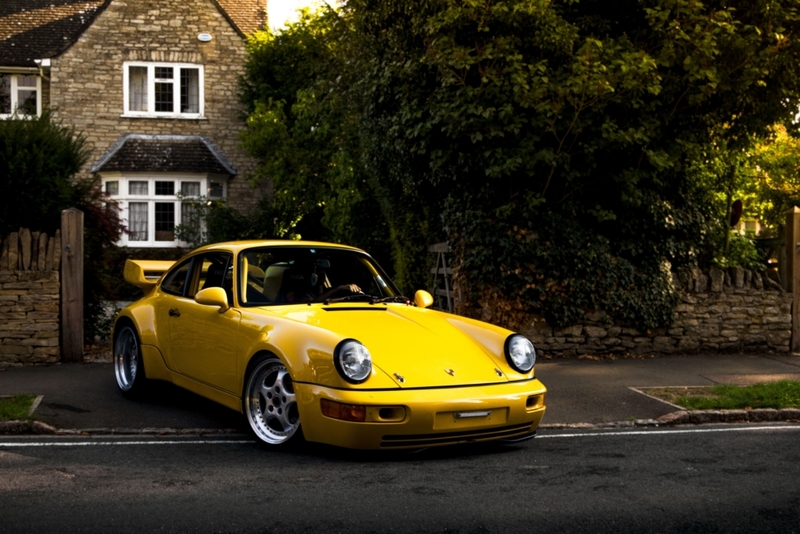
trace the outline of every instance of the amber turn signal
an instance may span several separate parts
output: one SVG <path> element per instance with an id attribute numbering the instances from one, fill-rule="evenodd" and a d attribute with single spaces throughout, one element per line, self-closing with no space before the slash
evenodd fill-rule
<path id="1" fill-rule="evenodd" d="M 362 422 L 366 420 L 366 407 L 362 405 L 343 404 L 325 399 L 321 399 L 321 407 L 323 415 L 336 419 L 351 421 Z"/>

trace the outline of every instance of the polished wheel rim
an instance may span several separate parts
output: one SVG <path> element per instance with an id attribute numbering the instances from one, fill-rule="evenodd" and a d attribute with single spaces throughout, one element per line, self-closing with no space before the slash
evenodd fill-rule
<path id="1" fill-rule="evenodd" d="M 300 426 L 299 415 L 293 383 L 291 377 L 283 364 L 274 360 L 268 360 L 259 364 L 251 374 L 246 390 L 247 408 L 247 416 L 250 424 L 259 439 L 270 444 L 280 444 L 290 439 L 297 431 Z"/>
<path id="2" fill-rule="evenodd" d="M 138 367 L 138 344 L 135 333 L 130 327 L 124 327 L 118 336 L 115 344 L 114 355 L 116 376 L 119 387 L 124 391 L 129 391 L 133 385 L 136 375 Z"/>

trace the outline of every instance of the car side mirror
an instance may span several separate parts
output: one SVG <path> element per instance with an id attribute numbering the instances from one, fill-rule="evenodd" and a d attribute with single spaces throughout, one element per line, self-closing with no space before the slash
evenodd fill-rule
<path id="1" fill-rule="evenodd" d="M 414 296 L 414 302 L 417 307 L 423 308 L 427 308 L 433 304 L 433 299 L 432 295 L 428 292 L 424 290 L 417 290 Z"/>
<path id="2" fill-rule="evenodd" d="M 216 306 L 220 308 L 219 313 L 223 313 L 230 308 L 226 291 L 220 287 L 212 287 L 203 289 L 196 293 L 195 297 L 195 301 L 201 305 Z"/>

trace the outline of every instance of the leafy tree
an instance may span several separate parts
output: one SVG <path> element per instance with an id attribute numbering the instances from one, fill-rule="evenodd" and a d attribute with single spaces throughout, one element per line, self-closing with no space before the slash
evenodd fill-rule
<path id="1" fill-rule="evenodd" d="M 787 211 L 800 204 L 800 140 L 791 136 L 784 125 L 776 124 L 766 137 L 759 139 L 748 155 L 746 167 L 746 179 L 737 192 L 739 196 L 743 200 L 745 216 L 759 219 L 772 233 L 776 233 L 778 226 L 784 224 Z"/>
<path id="2" fill-rule="evenodd" d="M 380 259 L 388 258 L 385 223 L 367 176 L 357 161 L 359 140 L 349 104 L 346 79 L 348 57 L 347 42 L 339 38 L 345 29 L 341 20 L 332 10 L 313 16 L 305 10 L 297 23 L 274 35 L 268 30 L 255 33 L 247 44 L 250 53 L 243 82 L 242 100 L 249 108 L 247 127 L 241 137 L 245 149 L 261 163 L 251 178 L 257 181 L 270 179 L 274 187 L 274 197 L 270 207 L 262 206 L 273 214 L 276 230 L 308 239 L 339 241 L 368 249 Z"/>
<path id="3" fill-rule="evenodd" d="M 4 193 L 0 202 L 0 234 L 4 235 L 21 227 L 51 232 L 60 227 L 61 210 L 73 207 L 87 189 L 85 185 L 76 186 L 71 180 L 88 158 L 84 138 L 71 129 L 53 123 L 48 112 L 36 119 L 16 118 L 0 121 L 0 172 Z"/>
<path id="4" fill-rule="evenodd" d="M 502 231 L 524 221 L 529 236 L 548 227 L 554 219 L 566 233 L 574 220 L 592 237 L 585 245 L 613 259 L 618 267 L 605 271 L 599 262 L 583 276 L 598 279 L 613 276 L 622 284 L 627 269 L 639 274 L 632 287 L 643 297 L 655 280 L 666 281 L 665 260 L 675 265 L 711 258 L 718 222 L 708 216 L 714 203 L 705 184 L 694 181 L 686 169 L 709 142 L 738 149 L 798 108 L 797 43 L 786 36 L 799 29 L 795 1 L 584 1 L 580 2 L 457 0 L 406 2 L 351 0 L 346 6 L 363 52 L 364 132 L 372 124 L 369 161 L 388 162 L 380 174 L 384 185 L 397 176 L 398 191 L 433 189 L 433 213 L 448 199 L 444 222 L 459 255 L 463 287 L 504 289 L 481 297 L 488 305 L 515 288 L 531 288 L 520 297 L 562 324 L 553 311 L 563 307 L 590 308 L 596 304 L 569 285 L 558 307 L 537 303 L 536 292 L 549 283 L 574 277 L 567 266 L 523 254 L 516 262 L 530 266 L 526 271 L 500 261 L 498 254 L 488 254 L 479 262 L 471 261 L 477 248 L 467 240 L 477 234 L 512 245 L 518 233 Z M 621 317 L 637 317 L 642 328 L 666 323 L 671 315 L 670 299 L 665 297 L 654 317 L 623 310 L 637 300 L 607 303 Z M 551 245 L 538 253 L 557 258 L 564 252 Z"/>
<path id="5" fill-rule="evenodd" d="M 795 0 L 444 0 L 348 0 L 337 17 L 329 14 L 305 23 L 312 31 L 314 46 L 293 46 L 299 50 L 326 50 L 324 66 L 316 63 L 309 81 L 293 87 L 293 77 L 282 85 L 295 99 L 283 96 L 267 102 L 249 128 L 267 128 L 260 154 L 283 188 L 321 175 L 299 166 L 330 150 L 345 154 L 354 174 L 368 179 L 348 181 L 352 190 L 376 196 L 389 227 L 398 277 L 406 289 L 425 285 L 425 245 L 448 237 L 456 252 L 459 285 L 474 303 L 509 310 L 507 325 L 531 310 L 541 312 L 555 325 L 577 320 L 583 310 L 601 307 L 618 319 L 646 328 L 669 323 L 674 299 L 669 286 L 669 266 L 711 261 L 721 233 L 714 188 L 720 184 L 692 172 L 699 159 L 721 147 L 734 154 L 745 150 L 774 123 L 788 120 L 800 106 L 797 32 L 800 28 Z M 334 158 L 326 156 L 308 168 L 328 170 Z"/>

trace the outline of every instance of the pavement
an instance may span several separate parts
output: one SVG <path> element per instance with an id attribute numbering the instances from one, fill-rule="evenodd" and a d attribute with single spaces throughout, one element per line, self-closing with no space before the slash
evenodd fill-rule
<path id="1" fill-rule="evenodd" d="M 748 421 L 748 415 L 741 410 L 734 413 L 710 412 L 702 417 L 646 395 L 636 388 L 675 386 L 704 386 L 718 384 L 746 384 L 783 379 L 800 380 L 800 355 L 783 354 L 741 355 L 691 355 L 612 359 L 563 359 L 541 360 L 536 364 L 536 376 L 549 388 L 546 400 L 547 410 L 541 428 L 637 426 L 654 426 L 666 424 Z M 132 400 L 124 397 L 117 388 L 112 364 L 109 360 L 83 363 L 8 368 L 0 371 L 0 395 L 29 394 L 43 396 L 34 414 L 38 422 L 32 427 L 21 424 L 0 423 L 0 433 L 113 434 L 187 434 L 246 433 L 246 422 L 241 414 L 167 383 L 155 382 L 144 399 Z M 749 420 L 800 420 L 800 409 L 779 411 L 771 410 L 752 412 Z"/>

